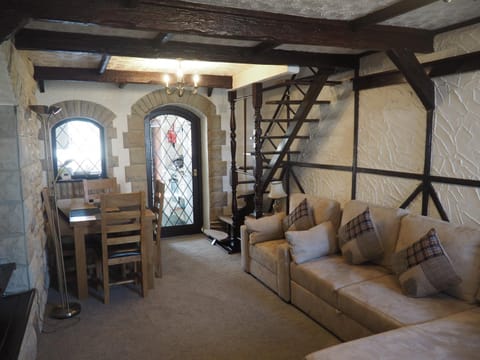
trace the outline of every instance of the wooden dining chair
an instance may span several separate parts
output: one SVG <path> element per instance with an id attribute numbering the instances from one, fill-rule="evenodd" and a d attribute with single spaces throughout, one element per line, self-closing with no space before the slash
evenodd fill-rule
<path id="1" fill-rule="evenodd" d="M 156 179 L 154 189 L 154 199 L 153 208 L 151 209 L 154 214 L 153 226 L 155 246 L 155 276 L 160 278 L 162 275 L 161 247 L 161 231 L 163 210 L 164 200 L 165 184 L 159 180 Z"/>
<path id="2" fill-rule="evenodd" d="M 104 303 L 108 304 L 110 300 L 110 286 L 115 285 L 121 285 L 129 283 L 140 283 L 140 291 L 142 296 L 147 296 L 147 266 L 146 245 L 144 240 L 143 225 L 145 221 L 145 200 L 143 191 L 133 193 L 108 193 L 101 196 L 100 206 L 101 210 L 102 254 L 102 279 L 104 295 Z M 110 268 L 117 265 L 129 264 L 133 262 L 134 268 L 134 272 L 125 274 L 123 270 L 121 272 L 122 278 L 117 281 L 110 280 Z"/>
<path id="3" fill-rule="evenodd" d="M 104 179 L 83 179 L 84 202 L 89 203 L 99 203 L 101 194 L 110 193 L 118 193 L 118 185 L 115 178 L 106 178 Z"/>

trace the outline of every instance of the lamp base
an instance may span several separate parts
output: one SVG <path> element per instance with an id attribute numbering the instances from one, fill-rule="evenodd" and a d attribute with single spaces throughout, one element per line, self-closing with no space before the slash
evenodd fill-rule
<path id="1" fill-rule="evenodd" d="M 274 200 L 274 202 L 272 206 L 274 213 L 279 213 L 281 210 L 281 204 L 279 200 Z"/>
<path id="2" fill-rule="evenodd" d="M 70 303 L 68 307 L 67 307 L 63 305 L 58 305 L 53 308 L 50 314 L 51 319 L 52 318 L 59 319 L 68 319 L 73 317 L 77 315 L 81 312 L 81 305 L 78 303 Z"/>

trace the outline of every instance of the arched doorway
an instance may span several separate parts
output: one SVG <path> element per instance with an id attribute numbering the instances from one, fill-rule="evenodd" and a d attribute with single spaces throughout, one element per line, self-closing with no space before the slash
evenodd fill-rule
<path id="1" fill-rule="evenodd" d="M 162 236 L 168 236 L 198 233 L 203 225 L 201 173 L 201 141 L 200 118 L 193 113 L 181 107 L 171 105 L 167 105 L 152 111 L 145 119 L 145 138 L 147 162 L 147 182 L 149 206 L 153 200 L 154 180 L 161 180 L 165 185 L 164 203 L 162 225 Z"/>

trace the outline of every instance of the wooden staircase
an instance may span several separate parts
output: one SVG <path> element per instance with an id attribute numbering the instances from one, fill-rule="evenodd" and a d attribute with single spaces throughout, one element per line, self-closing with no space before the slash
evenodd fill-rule
<path id="1" fill-rule="evenodd" d="M 313 75 L 297 79 L 295 74 L 288 80 L 265 89 L 261 83 L 252 84 L 252 102 L 254 110 L 254 136 L 249 140 L 253 140 L 254 148 L 252 152 L 245 151 L 245 155 L 254 157 L 254 166 L 248 165 L 245 157 L 243 166 L 237 167 L 236 151 L 237 147 L 236 131 L 237 127 L 235 112 L 236 91 L 229 92 L 229 99 L 231 110 L 230 126 L 231 148 L 232 155 L 231 174 L 232 196 L 232 215 L 230 225 L 230 237 L 227 250 L 231 253 L 240 249 L 239 230 L 244 221 L 244 217 L 248 215 L 258 218 L 263 216 L 263 199 L 269 185 L 274 180 L 284 180 L 287 173 L 286 165 L 292 156 L 301 152 L 291 147 L 295 142 L 307 140 L 310 136 L 300 134 L 303 124 L 317 122 L 321 119 L 307 117 L 314 105 L 327 105 L 330 101 L 317 100 L 321 90 L 327 85 L 336 85 L 337 82 L 327 81 L 332 72 L 311 69 Z M 283 92 L 280 99 L 263 102 L 263 92 L 283 87 Z M 253 190 L 247 194 L 237 195 L 237 189 L 238 185 L 253 185 Z M 272 116 L 268 118 L 263 118 L 261 113 L 263 106 L 275 106 Z M 290 99 L 292 89 L 303 98 Z M 239 197 L 244 199 L 246 205 L 242 207 L 237 206 Z M 229 220 L 223 216 L 224 221 Z M 240 175 L 243 180 L 238 180 Z"/>

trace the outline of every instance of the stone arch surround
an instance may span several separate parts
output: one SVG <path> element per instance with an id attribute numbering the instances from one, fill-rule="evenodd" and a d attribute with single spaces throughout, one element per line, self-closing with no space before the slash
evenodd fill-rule
<path id="1" fill-rule="evenodd" d="M 48 125 L 48 132 L 59 122 L 66 119 L 74 117 L 81 117 L 90 119 L 95 121 L 103 126 L 104 130 L 106 145 L 106 151 L 107 173 L 108 177 L 113 177 L 113 168 L 118 166 L 118 156 L 114 156 L 112 153 L 112 140 L 117 138 L 117 131 L 114 125 L 114 120 L 116 116 L 113 112 L 104 106 L 93 102 L 80 100 L 69 100 L 53 104 L 53 106 L 58 106 L 63 110 L 50 118 Z M 51 170 L 50 174 L 53 174 L 52 164 L 48 164 Z M 39 138 L 43 139 L 43 131 L 41 131 Z"/>
<path id="2" fill-rule="evenodd" d="M 204 223 L 215 219 L 223 213 L 223 209 L 227 204 L 227 194 L 223 189 L 223 177 L 227 175 L 227 161 L 222 161 L 221 154 L 222 146 L 226 144 L 226 131 L 221 129 L 221 116 L 217 114 L 215 105 L 208 99 L 202 95 L 194 94 L 187 90 L 181 98 L 177 94 L 167 95 L 165 91 L 157 90 L 144 96 L 132 105 L 130 114 L 127 119 L 127 132 L 123 134 L 124 148 L 128 149 L 130 157 L 130 166 L 125 168 L 126 181 L 131 183 L 132 191 L 147 191 L 147 177 L 145 143 L 145 117 L 158 108 L 165 105 L 174 105 L 188 109 L 200 117 L 201 121 L 206 123 L 201 126 L 202 132 L 206 131 L 206 136 L 202 133 L 202 140 L 207 138 L 207 144 L 202 143 L 202 149 L 207 146 L 207 164 L 203 163 L 201 168 L 208 171 L 208 187 L 203 180 L 203 203 L 208 205 L 208 215 L 204 211 Z"/>

